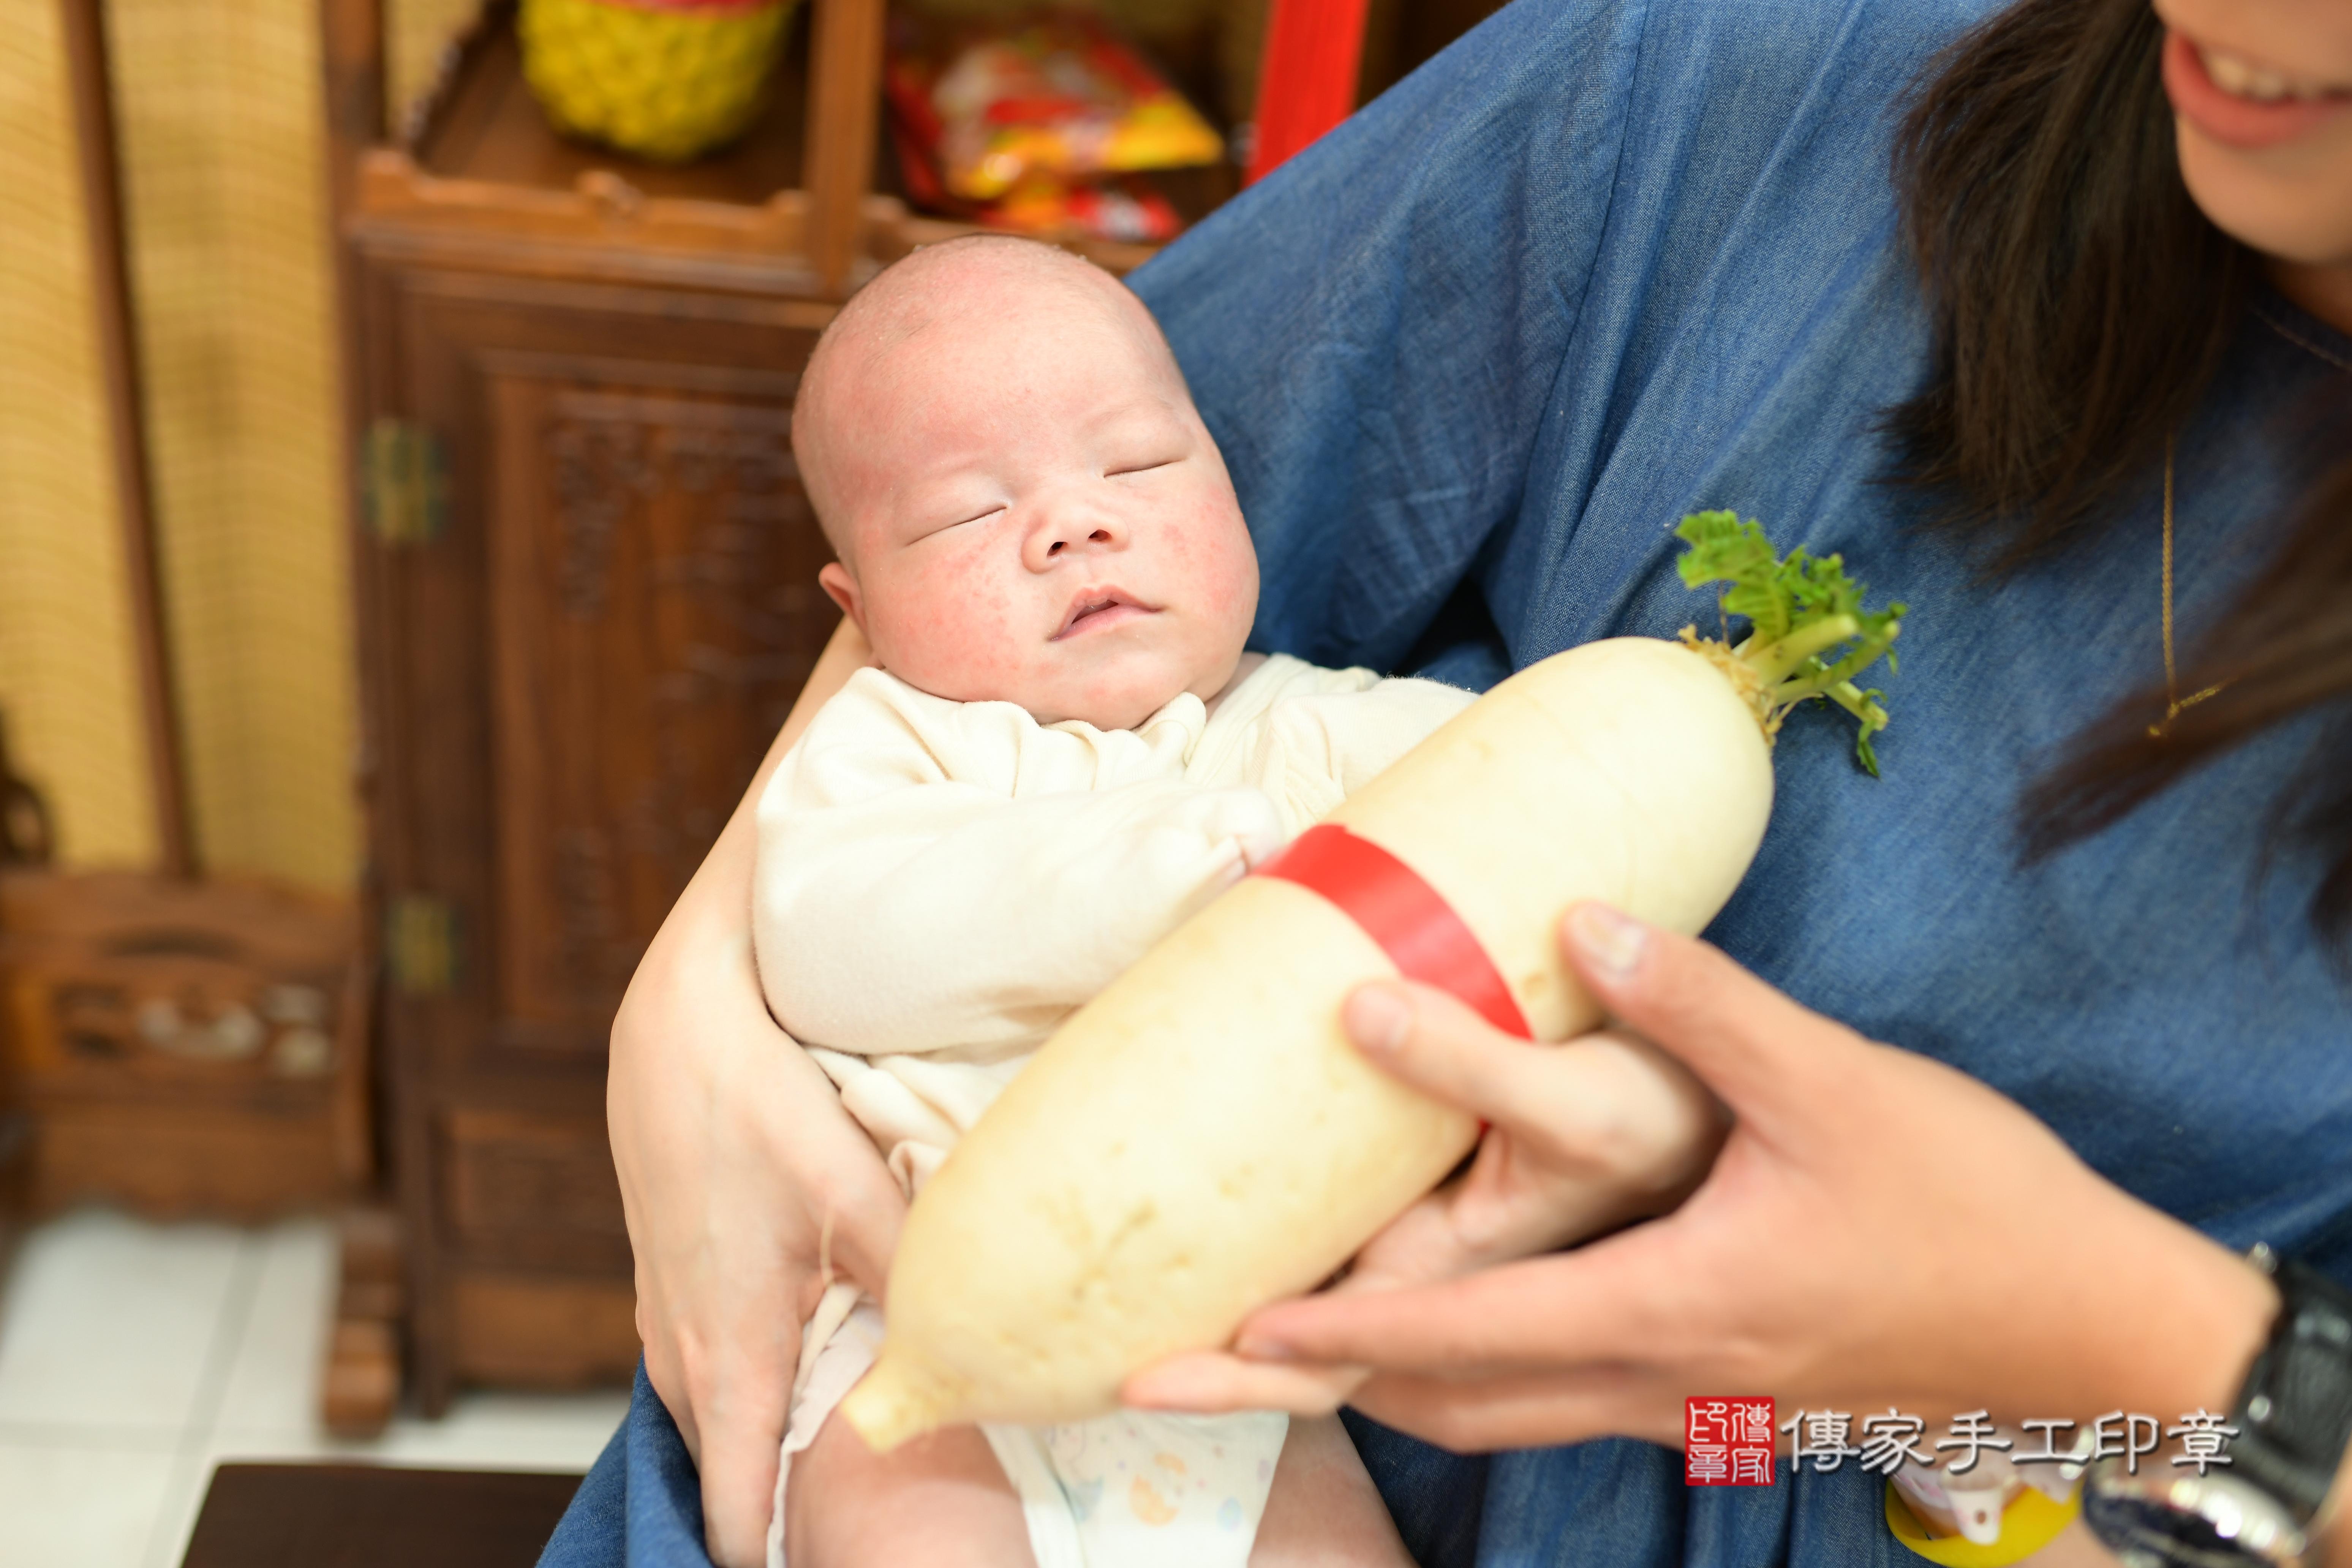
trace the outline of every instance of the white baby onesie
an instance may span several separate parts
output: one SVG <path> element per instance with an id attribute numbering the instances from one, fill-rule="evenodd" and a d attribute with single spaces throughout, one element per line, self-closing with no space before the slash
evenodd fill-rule
<path id="1" fill-rule="evenodd" d="M 1016 704 L 946 701 L 871 668 L 856 674 L 780 764 L 761 800 L 752 929 L 761 984 L 776 1017 L 832 1078 L 910 1196 L 1057 1025 L 1181 921 L 1474 700 L 1471 694 L 1428 681 L 1319 668 L 1277 654 L 1228 693 L 1212 716 L 1198 697 L 1181 694 L 1134 731 L 1103 731 L 1078 721 L 1041 726 Z M 1040 1568 L 1242 1568 L 1287 1427 L 1278 1413 L 1202 1419 L 1127 1412 L 1045 1429 L 982 1426 L 1022 1500 Z M 835 1284 L 806 1327 L 770 1533 L 770 1568 L 782 1568 L 782 1503 L 791 1461 L 875 1358 L 882 1317 L 849 1286 Z"/>

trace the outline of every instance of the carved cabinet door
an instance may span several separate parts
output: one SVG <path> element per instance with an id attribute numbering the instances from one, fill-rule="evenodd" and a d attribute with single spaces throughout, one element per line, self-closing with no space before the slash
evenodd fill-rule
<path id="1" fill-rule="evenodd" d="M 717 836 L 786 713 L 834 617 L 814 578 L 826 556 L 792 465 L 788 375 L 766 372 L 715 392 L 643 372 L 627 384 L 590 379 L 572 365 L 493 360 L 485 367 L 495 487 L 486 599 L 493 629 L 488 690 L 496 855 L 491 868 L 497 1044 L 511 1048 L 597 1049 L 646 943 Z"/>
<path id="2" fill-rule="evenodd" d="M 814 580 L 828 554 L 790 456 L 789 417 L 800 371 L 830 308 L 798 300 L 402 266 L 370 268 L 362 284 L 370 426 L 429 456 L 415 465 L 438 502 L 369 536 L 360 570 L 373 874 L 382 897 L 394 1156 L 408 1225 L 415 1373 L 428 1410 L 463 1379 L 545 1384 L 625 1376 L 635 1357 L 628 1246 L 604 1131 L 603 1084 L 608 1026 L 636 961 L 742 794 L 838 617 Z"/>
<path id="3" fill-rule="evenodd" d="M 388 759 L 400 825 L 382 858 L 394 888 L 446 908 L 456 952 L 433 1030 L 470 1070 L 522 1069 L 551 1056 L 601 1058 L 613 1013 L 638 957 L 740 796 L 837 618 L 814 577 L 829 554 L 800 484 L 788 441 L 792 398 L 824 307 L 476 279 L 432 274 L 397 276 L 388 302 L 402 319 L 407 403 L 446 454 L 446 518 L 432 541 L 389 551 L 381 612 L 408 744 Z"/>

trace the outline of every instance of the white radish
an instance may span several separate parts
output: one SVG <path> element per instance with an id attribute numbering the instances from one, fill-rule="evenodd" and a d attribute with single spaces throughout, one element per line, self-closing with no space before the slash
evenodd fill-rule
<path id="1" fill-rule="evenodd" d="M 1364 1061 L 1339 1031 L 1339 1005 L 1360 983 L 1400 973 L 1389 952 L 1327 896 L 1276 876 L 1252 876 L 1183 924 L 1063 1025 L 961 1142 L 912 1205 L 892 1268 L 882 1356 L 841 1410 L 877 1451 L 950 1422 L 1063 1422 L 1108 1412 L 1128 1376 L 1166 1355 L 1223 1344 L 1257 1306 L 1314 1287 L 1456 1164 L 1479 1136 L 1468 1115 L 1416 1095 Z M 1685 580 L 1730 579 L 1724 607 L 1757 624 L 1742 645 L 1619 637 L 1559 653 L 1504 681 L 1340 806 L 1328 819 L 1400 859 L 1469 928 L 1538 1041 L 1560 1041 L 1598 1023 L 1598 1010 L 1559 960 L 1555 926 L 1570 903 L 1596 898 L 1670 930 L 1696 933 L 1727 900 L 1760 844 L 1773 799 L 1769 739 L 1789 705 L 1826 694 L 1863 718 L 1862 760 L 1886 715 L 1849 677 L 1891 645 L 1903 606 L 1867 616 L 1836 559 L 1776 561 L 1759 530 L 1724 512 L 1685 519 Z M 1849 642 L 1854 650 L 1832 666 L 1821 655 Z"/>

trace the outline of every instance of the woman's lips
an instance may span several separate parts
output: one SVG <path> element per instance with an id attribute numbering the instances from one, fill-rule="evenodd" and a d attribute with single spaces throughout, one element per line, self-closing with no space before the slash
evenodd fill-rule
<path id="1" fill-rule="evenodd" d="M 2325 121 L 2352 110 L 2352 96 L 2338 91 L 2318 98 L 2290 95 L 2262 100 L 2227 90 L 2216 80 L 2200 47 L 2178 31 L 2168 31 L 2163 53 L 2163 81 L 2175 110 L 2210 139 L 2229 146 L 2251 150 L 2272 146 L 2298 138 Z"/>
<path id="2" fill-rule="evenodd" d="M 1118 589 L 1092 590 L 1074 599 L 1063 626 L 1051 640 L 1060 641 L 1082 633 L 1102 629 L 1156 613 L 1155 609 L 1139 604 Z"/>

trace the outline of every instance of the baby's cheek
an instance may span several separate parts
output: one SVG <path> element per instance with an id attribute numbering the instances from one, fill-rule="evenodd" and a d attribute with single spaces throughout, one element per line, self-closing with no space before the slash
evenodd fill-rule
<path id="1" fill-rule="evenodd" d="M 891 612 L 892 638 L 901 678 L 934 694 L 966 700 L 998 691 L 1019 668 L 1007 632 L 1016 611 L 1004 584 L 986 571 L 984 562 L 943 561 L 908 582 Z"/>
<path id="2" fill-rule="evenodd" d="M 1220 497 L 1203 498 L 1195 507 L 1185 526 L 1171 541 L 1171 557 L 1214 602 L 1228 603 L 1246 596 L 1255 574 L 1254 548 L 1245 528 L 1229 502 Z"/>

